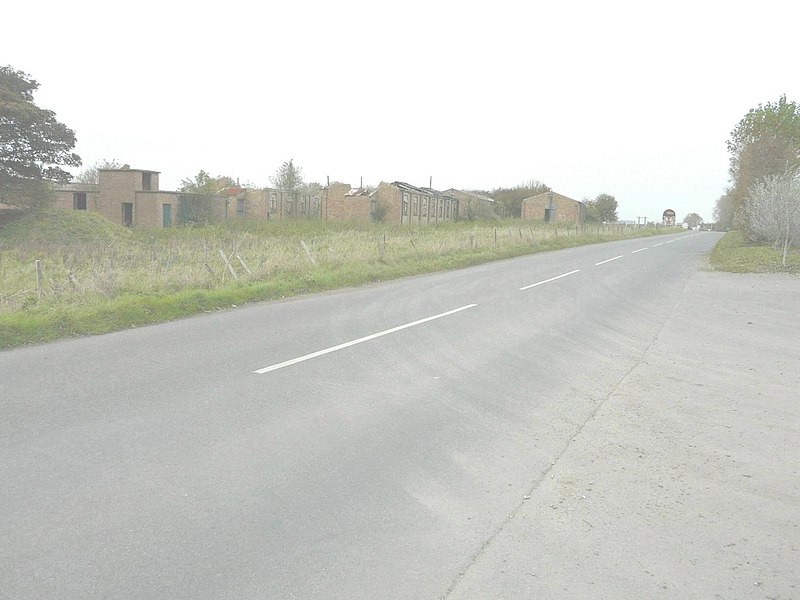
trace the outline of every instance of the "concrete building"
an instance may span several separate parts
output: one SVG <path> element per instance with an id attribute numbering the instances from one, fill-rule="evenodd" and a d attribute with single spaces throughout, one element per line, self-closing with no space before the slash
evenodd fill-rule
<path id="1" fill-rule="evenodd" d="M 524 199 L 521 206 L 521 219 L 544 221 L 550 223 L 560 223 L 579 224 L 584 222 L 586 218 L 586 207 L 584 203 L 554 192 L 547 192 Z"/>

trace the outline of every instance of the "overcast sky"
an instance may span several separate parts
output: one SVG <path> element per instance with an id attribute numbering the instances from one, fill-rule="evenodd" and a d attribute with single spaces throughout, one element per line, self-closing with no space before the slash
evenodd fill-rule
<path id="1" fill-rule="evenodd" d="M 665 208 L 673 208 L 681 219 L 692 211 L 711 221 L 714 204 L 728 183 L 726 139 L 747 110 L 785 95 L 800 102 L 797 32 L 800 5 L 797 1 L 721 2 L 700 0 L 661 2 L 406 0 L 390 3 L 371 0 L 194 3 L 141 0 L 135 3 L 22 1 L 4 2 L 0 62 L 26 72 L 42 84 L 35 100 L 75 131 L 84 165 L 106 158 L 161 172 L 161 189 L 174 189 L 201 169 L 263 187 L 281 163 L 292 158 L 308 180 L 373 184 L 397 180 L 432 187 L 489 190 L 536 179 L 577 200 L 608 193 L 618 198 L 620 219 L 659 218 Z"/>

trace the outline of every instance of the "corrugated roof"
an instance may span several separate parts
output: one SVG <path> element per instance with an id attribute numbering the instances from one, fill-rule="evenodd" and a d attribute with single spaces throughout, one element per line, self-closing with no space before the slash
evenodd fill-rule
<path id="1" fill-rule="evenodd" d="M 402 190 L 425 195 L 429 195 L 445 197 L 451 197 L 445 192 L 439 191 L 431 188 L 427 188 L 414 186 L 404 182 L 396 181 L 390 184 Z"/>

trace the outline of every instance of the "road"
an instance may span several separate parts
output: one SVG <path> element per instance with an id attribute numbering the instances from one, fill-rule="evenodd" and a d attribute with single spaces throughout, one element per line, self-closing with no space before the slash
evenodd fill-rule
<path id="1" fill-rule="evenodd" d="M 386 598 L 503 597 L 530 592 L 528 564 L 508 568 L 507 580 L 497 581 L 501 552 L 511 552 L 514 521 L 533 509 L 544 520 L 552 509 L 540 502 L 562 465 L 581 462 L 575 451 L 589 437 L 587 427 L 623 419 L 609 412 L 619 392 L 640 370 L 698 277 L 704 256 L 720 238 L 715 233 L 689 233 L 581 247 L 356 289 L 245 307 L 161 325 L 0 353 L 1 408 L 0 419 L 0 598 Z M 541 598 L 570 586 L 537 579 Z M 516 548 L 530 557 L 535 538 Z M 633 571 L 621 580 L 644 585 Z M 573 559 L 553 552 L 562 567 Z M 799 545 L 795 523 L 793 553 Z"/>

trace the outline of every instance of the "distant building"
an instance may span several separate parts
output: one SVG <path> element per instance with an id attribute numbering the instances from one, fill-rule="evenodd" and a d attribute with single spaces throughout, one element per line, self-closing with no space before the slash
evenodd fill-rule
<path id="1" fill-rule="evenodd" d="M 163 191 L 159 189 L 159 172 L 124 167 L 119 169 L 102 169 L 98 171 L 99 184 L 72 183 L 56 189 L 56 206 L 68 209 L 94 211 L 116 223 L 131 227 L 158 228 L 193 222 L 216 221 L 234 218 L 251 218 L 265 220 L 281 220 L 293 218 L 321 218 L 321 199 L 319 195 L 294 195 L 275 189 L 256 189 L 233 187 L 223 190 L 216 194 L 200 194 L 175 191 Z"/>
<path id="2" fill-rule="evenodd" d="M 446 193 L 429 188 L 418 187 L 402 182 L 396 181 L 390 184 L 382 182 L 377 189 L 378 196 L 376 206 L 382 212 L 383 222 L 395 224 L 425 224 L 456 220 L 459 215 L 459 201 Z"/>
<path id="3" fill-rule="evenodd" d="M 334 220 L 370 221 L 401 225 L 435 223 L 453 220 L 459 217 L 459 201 L 447 193 L 428 188 L 417 187 L 403 182 L 396 181 L 391 183 L 381 182 L 376 189 L 362 188 L 352 188 L 347 184 L 340 183 L 332 184 L 323 191 L 323 218 Z"/>
<path id="4" fill-rule="evenodd" d="M 334 183 L 321 190 L 319 194 L 293 194 L 272 188 L 254 189 L 235 186 L 211 195 L 159 190 L 159 172 L 125 167 L 118 169 L 100 169 L 98 185 L 74 184 L 63 186 L 56 191 L 56 205 L 62 208 L 97 212 L 113 222 L 131 227 L 160 228 L 188 223 L 243 218 L 264 220 L 313 219 L 400 224 L 436 223 L 459 218 L 459 199 L 447 192 L 413 186 L 404 182 L 382 183 L 376 188 L 352 188 L 349 184 Z M 482 198 L 481 203 L 492 204 L 492 199 Z"/>
<path id="5" fill-rule="evenodd" d="M 544 221 L 550 223 L 570 223 L 579 224 L 584 222 L 586 218 L 586 205 L 581 202 L 551 191 L 540 194 L 524 199 L 521 206 L 521 219 Z"/>
<path id="6" fill-rule="evenodd" d="M 99 184 L 70 184 L 56 190 L 56 205 L 63 208 L 97 212 L 113 222 L 128 226 L 135 226 L 151 228 L 172 226 L 178 221 L 181 205 L 181 192 L 159 191 L 159 172 L 146 170 L 132 169 L 127 166 L 119 169 L 98 169 Z M 224 212 L 220 206 L 214 213 Z"/>
<path id="7" fill-rule="evenodd" d="M 231 204 L 235 203 L 235 217 L 256 219 L 272 221 L 276 220 L 299 219 L 313 219 L 321 217 L 321 196 L 317 194 L 292 194 L 288 192 L 272 188 L 261 189 L 235 187 L 222 190 L 221 194 L 231 197 Z M 230 217 L 234 216 L 232 209 Z"/>

